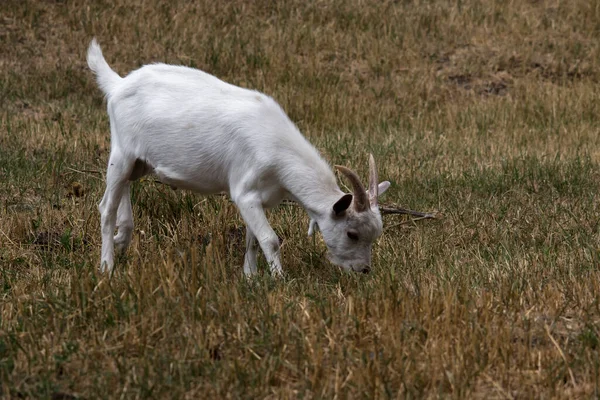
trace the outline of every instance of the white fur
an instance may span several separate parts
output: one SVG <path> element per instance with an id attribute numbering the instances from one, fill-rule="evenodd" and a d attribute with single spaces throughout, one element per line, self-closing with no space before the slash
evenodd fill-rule
<path id="1" fill-rule="evenodd" d="M 335 175 L 313 146 L 305 139 L 281 108 L 272 98 L 256 91 L 235 87 L 197 69 L 161 64 L 146 65 L 122 78 L 111 69 L 103 57 L 100 47 L 94 39 L 89 46 L 87 57 L 88 65 L 97 76 L 98 84 L 106 96 L 111 132 L 111 151 L 108 163 L 105 194 L 100 204 L 102 240 L 101 271 L 113 271 L 113 246 L 124 252 L 132 238 L 133 221 L 129 191 L 130 181 L 152 172 L 164 183 L 204 194 L 227 192 L 238 207 L 247 227 L 244 271 L 248 276 L 256 272 L 257 241 L 263 251 L 273 273 L 282 273 L 278 238 L 265 217 L 264 208 L 273 207 L 285 198 L 293 199 L 302 205 L 320 229 L 327 244 L 332 262 L 346 269 L 362 271 L 370 267 L 372 242 L 382 233 L 381 217 L 376 205 L 366 212 L 356 213 L 350 208 L 341 215 L 335 215 L 332 207 L 344 194 L 337 185 Z M 359 233 L 360 238 L 357 242 L 346 237 L 349 228 Z"/>

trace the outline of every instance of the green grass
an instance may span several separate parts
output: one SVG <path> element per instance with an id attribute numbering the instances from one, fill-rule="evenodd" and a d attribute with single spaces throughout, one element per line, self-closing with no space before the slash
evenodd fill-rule
<path id="1" fill-rule="evenodd" d="M 0 10 L 0 394 L 7 398 L 460 398 L 588 398 L 599 396 L 600 290 L 600 98 L 600 7 L 589 1 L 528 2 L 470 1 L 356 2 L 173 2 L 8 2 Z M 381 177 L 394 183 L 381 202 L 439 214 L 440 219 L 415 221 L 393 215 L 384 215 L 384 233 L 376 245 L 370 276 L 343 274 L 325 260 L 322 238 L 307 238 L 308 218 L 299 206 L 285 204 L 267 214 L 281 239 L 285 280 L 273 280 L 260 256 L 261 275 L 252 280 L 243 279 L 244 225 L 234 205 L 224 196 L 205 197 L 164 186 L 149 177 L 131 185 L 136 229 L 131 248 L 119 261 L 113 278 L 98 273 L 100 243 L 98 204 L 102 195 L 110 141 L 104 101 L 85 63 L 85 50 L 92 37 L 97 36 L 109 63 L 122 75 L 146 63 L 160 61 L 200 68 L 234 84 L 261 90 L 274 97 L 331 164 L 349 165 L 366 178 L 368 152 L 374 153 Z"/>

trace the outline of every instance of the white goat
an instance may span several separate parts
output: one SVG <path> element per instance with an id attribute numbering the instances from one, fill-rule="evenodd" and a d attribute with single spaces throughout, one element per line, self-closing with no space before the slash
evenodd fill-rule
<path id="1" fill-rule="evenodd" d="M 106 97 L 111 131 L 111 148 L 106 177 L 106 191 L 99 205 L 102 237 L 101 270 L 111 272 L 114 264 L 113 249 L 124 251 L 132 240 L 133 220 L 130 196 L 130 182 L 150 173 L 156 174 L 161 181 L 172 186 L 206 194 L 228 192 L 239 209 L 246 224 L 246 251 L 243 269 L 247 276 L 256 273 L 257 241 L 263 251 L 273 273 L 282 274 L 277 236 L 267 221 L 264 210 L 277 205 L 285 198 L 293 199 L 305 208 L 311 219 L 310 234 L 317 223 L 327 245 L 331 262 L 345 269 L 367 273 L 370 269 L 372 243 L 382 232 L 382 222 L 376 198 L 390 186 L 388 181 L 378 184 L 375 163 L 371 154 L 368 192 L 363 186 L 355 172 L 344 167 L 336 166 L 350 181 L 354 194 L 344 194 L 337 185 L 334 173 L 312 145 L 305 139 L 278 104 L 271 98 L 259 92 L 230 85 L 204 72 L 191 68 L 161 64 L 146 65 L 122 78 L 108 66 L 95 39 L 88 48 L 87 61 Z"/>

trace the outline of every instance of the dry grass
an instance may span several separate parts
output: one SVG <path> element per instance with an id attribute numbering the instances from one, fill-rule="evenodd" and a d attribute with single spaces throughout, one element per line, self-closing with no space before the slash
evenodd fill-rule
<path id="1" fill-rule="evenodd" d="M 591 398 L 599 394 L 600 276 L 600 131 L 600 3 L 585 1 L 401 1 L 225 2 L 27 1 L 5 0 L 0 11 L 0 392 L 5 397 L 102 398 L 279 398 L 440 397 L 473 398 Z M 136 231 L 133 244 L 112 280 L 98 274 L 100 239 L 98 210 L 109 143 L 108 123 L 101 95 L 83 61 L 90 38 L 97 35 L 110 64 L 123 74 L 147 62 L 160 61 L 196 66 L 235 84 L 259 89 L 275 97 L 331 162 L 350 165 L 365 175 L 368 150 L 380 161 L 380 175 L 394 182 L 384 201 L 443 214 L 444 219 L 411 224 L 397 216 L 385 217 L 385 232 L 375 249 L 374 273 L 369 277 L 342 274 L 322 260 L 323 243 L 305 237 L 308 219 L 299 208 L 284 206 L 269 215 L 282 239 L 286 281 L 272 281 L 267 274 L 249 282 L 242 278 L 243 226 L 234 206 L 222 197 L 203 197 L 162 186 L 149 179 L 132 185 Z"/>

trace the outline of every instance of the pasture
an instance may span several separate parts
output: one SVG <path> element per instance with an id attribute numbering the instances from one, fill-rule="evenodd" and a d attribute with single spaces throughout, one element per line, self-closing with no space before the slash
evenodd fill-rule
<path id="1" fill-rule="evenodd" d="M 496 1 L 492 0 L 248 2 L 3 0 L 0 9 L 0 395 L 4 398 L 489 398 L 591 398 L 600 395 L 600 3 L 584 0 Z M 307 238 L 308 217 L 302 209 L 288 202 L 267 214 L 281 240 L 284 281 L 270 277 L 262 254 L 258 261 L 263 273 L 251 280 L 243 278 L 244 224 L 227 196 L 202 196 L 171 188 L 148 176 L 132 185 L 135 231 L 131 248 L 118 262 L 112 279 L 98 272 L 101 241 L 97 206 L 102 196 L 110 139 L 105 102 L 85 62 L 86 48 L 95 35 L 108 62 L 122 76 L 146 63 L 163 62 L 199 68 L 235 85 L 256 89 L 273 97 L 330 163 L 350 166 L 367 180 L 368 152 L 375 154 L 380 178 L 393 182 L 380 203 L 437 213 L 439 219 L 414 221 L 405 216 L 384 215 L 384 233 L 375 245 L 370 275 L 343 273 L 326 261 L 321 237 Z"/>

